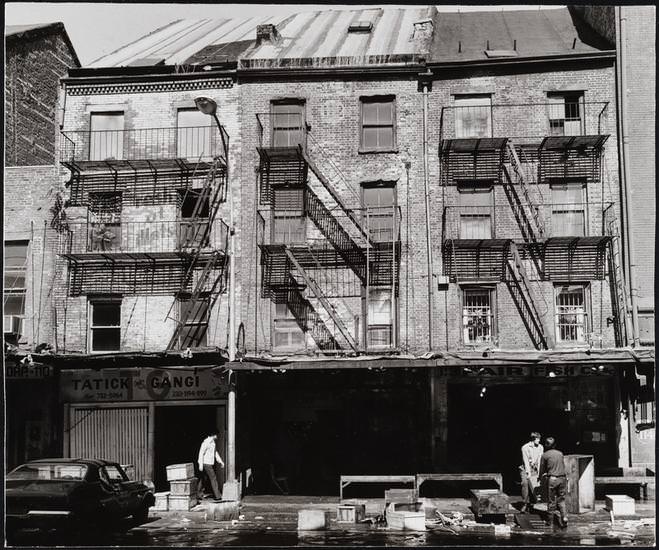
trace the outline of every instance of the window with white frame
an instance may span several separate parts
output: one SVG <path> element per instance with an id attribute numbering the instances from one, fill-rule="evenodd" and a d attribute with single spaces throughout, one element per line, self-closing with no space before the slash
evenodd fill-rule
<path id="1" fill-rule="evenodd" d="M 361 112 L 361 122 L 360 149 L 363 151 L 393 151 L 396 147 L 395 120 L 395 100 L 394 96 L 374 96 L 360 98 Z"/>
<path id="2" fill-rule="evenodd" d="M 463 309 L 462 319 L 463 333 L 463 344 L 472 345 L 486 344 L 492 342 L 493 332 L 493 293 L 492 289 L 482 288 L 465 288 L 463 291 Z"/>
<path id="3" fill-rule="evenodd" d="M 291 351 L 305 349 L 305 336 L 303 332 L 289 308 L 287 304 L 282 304 L 275 304 L 275 316 L 273 324 L 274 334 L 274 349 Z"/>
<path id="4" fill-rule="evenodd" d="M 306 218 L 304 210 L 304 197 L 305 189 L 302 187 L 278 187 L 273 190 L 273 210 L 274 214 L 273 225 L 273 242 L 285 244 L 306 243 Z"/>
<path id="5" fill-rule="evenodd" d="M 364 207 L 367 209 L 364 215 L 369 234 L 372 240 L 378 242 L 388 242 L 392 241 L 394 234 L 394 222 L 396 198 L 395 187 L 395 182 L 371 182 L 362 184 L 362 192 Z"/>
<path id="6" fill-rule="evenodd" d="M 584 118 L 585 102 L 583 92 L 574 92 L 562 93 L 548 93 L 548 103 L 549 133 L 553 136 L 568 136 L 581 135 L 585 133 Z"/>
<path id="7" fill-rule="evenodd" d="M 271 134 L 273 147 L 293 147 L 299 145 L 304 145 L 305 141 L 306 123 L 304 119 L 304 102 L 301 100 L 282 100 L 271 102 Z"/>
<path id="8" fill-rule="evenodd" d="M 90 315 L 91 319 L 90 328 L 90 352 L 100 352 L 119 351 L 121 346 L 121 302 L 119 298 L 99 298 L 97 299 L 90 299 Z"/>
<path id="9" fill-rule="evenodd" d="M 566 182 L 564 183 L 551 183 L 552 210 L 551 227 L 551 235 L 555 237 L 562 236 L 586 236 L 586 216 L 585 187 L 582 182 Z"/>
<path id="10" fill-rule="evenodd" d="M 213 155 L 212 139 L 214 135 L 212 132 L 212 117 L 202 112 L 195 108 L 186 108 L 177 110 L 177 157 L 196 161 L 202 159 L 210 159 Z"/>
<path id="11" fill-rule="evenodd" d="M 116 111 L 118 112 L 99 112 L 91 113 L 90 128 L 89 160 L 95 161 L 110 160 L 119 160 L 124 158 L 124 112 Z"/>
<path id="12" fill-rule="evenodd" d="M 587 327 L 587 314 L 586 289 L 584 285 L 563 285 L 555 287 L 556 341 L 560 343 L 582 343 L 586 342 Z"/>
<path id="13" fill-rule="evenodd" d="M 380 289 L 374 288 L 369 291 L 368 310 L 368 321 L 367 340 L 369 348 L 391 347 L 393 343 L 393 335 L 392 294 L 390 289 Z"/>
<path id="14" fill-rule="evenodd" d="M 185 349 L 189 347 L 203 347 L 207 345 L 208 321 L 210 302 L 209 296 L 204 296 L 196 299 L 188 298 L 182 298 L 179 302 L 179 321 L 182 325 L 179 334 L 179 349 Z"/>
<path id="15" fill-rule="evenodd" d="M 493 196 L 493 188 L 490 186 L 466 185 L 458 185 L 459 201 L 459 238 L 464 239 L 491 239 L 493 236 L 492 228 Z"/>
<path id="16" fill-rule="evenodd" d="M 492 137 L 492 103 L 490 94 L 464 94 L 464 95 L 454 95 L 455 117 L 455 138 L 485 138 Z"/>
<path id="17" fill-rule="evenodd" d="M 27 270 L 27 257 L 29 241 L 4 241 L 5 252 L 4 275 L 3 314 L 3 333 L 17 335 L 22 333 L 22 325 L 25 314 Z"/>

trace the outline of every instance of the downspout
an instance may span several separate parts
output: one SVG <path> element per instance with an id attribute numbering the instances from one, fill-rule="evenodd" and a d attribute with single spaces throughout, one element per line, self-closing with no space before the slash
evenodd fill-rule
<path id="1" fill-rule="evenodd" d="M 430 213 L 429 188 L 428 151 L 428 81 L 422 81 L 423 99 L 423 160 L 424 182 L 425 207 L 426 229 L 427 256 L 428 312 L 428 351 L 432 352 L 433 348 L 433 309 L 434 301 L 433 274 L 432 270 L 433 264 Z M 428 69 L 427 75 L 431 74 Z"/>
<path id="2" fill-rule="evenodd" d="M 615 6 L 618 31 L 616 35 L 616 63 L 619 74 L 619 90 L 618 113 L 620 124 L 622 147 L 622 154 L 620 158 L 622 166 L 622 196 L 625 220 L 624 231 L 624 238 L 627 252 L 625 256 L 627 272 L 629 277 L 629 286 L 631 301 L 633 336 L 633 346 L 637 347 L 640 342 L 638 319 L 636 269 L 634 257 L 634 240 L 631 234 L 632 213 L 631 208 L 631 176 L 629 170 L 629 148 L 628 123 L 626 114 L 627 96 L 627 84 L 626 69 L 627 65 L 626 40 L 626 19 L 623 15 L 622 6 Z"/>

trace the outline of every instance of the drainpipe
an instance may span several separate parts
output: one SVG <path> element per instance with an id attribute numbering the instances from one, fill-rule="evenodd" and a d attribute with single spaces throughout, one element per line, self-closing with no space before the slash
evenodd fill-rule
<path id="1" fill-rule="evenodd" d="M 637 347 L 640 342 L 638 319 L 636 269 L 634 257 L 634 240 L 631 234 L 632 213 L 631 205 L 631 176 L 629 170 L 629 147 L 628 124 L 626 113 L 627 99 L 627 84 L 626 69 L 627 65 L 626 40 L 626 18 L 623 14 L 622 6 L 616 6 L 616 20 L 619 32 L 615 33 L 617 42 L 616 47 L 617 67 L 619 72 L 619 96 L 618 107 L 622 144 L 622 153 L 621 157 L 622 169 L 621 173 L 623 186 L 622 195 L 625 221 L 624 234 L 624 239 L 627 251 L 626 258 L 626 266 L 629 279 L 633 333 L 633 346 Z"/>
<path id="2" fill-rule="evenodd" d="M 432 268 L 433 268 L 432 246 L 430 216 L 429 187 L 428 152 L 427 153 L 428 141 L 428 81 L 422 82 L 423 98 L 423 159 L 424 183 L 426 230 L 427 258 L 428 296 L 428 351 L 432 352 L 433 346 L 433 311 L 434 299 L 433 276 Z M 428 76 L 432 74 L 429 70 L 422 76 Z"/>

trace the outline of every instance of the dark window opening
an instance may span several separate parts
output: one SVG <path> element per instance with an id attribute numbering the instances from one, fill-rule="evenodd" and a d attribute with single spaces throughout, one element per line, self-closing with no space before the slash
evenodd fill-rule
<path id="1" fill-rule="evenodd" d="M 96 352 L 120 351 L 121 342 L 121 302 L 118 300 L 105 300 L 97 301 L 90 301 L 91 312 L 90 341 L 91 339 L 90 352 Z"/>

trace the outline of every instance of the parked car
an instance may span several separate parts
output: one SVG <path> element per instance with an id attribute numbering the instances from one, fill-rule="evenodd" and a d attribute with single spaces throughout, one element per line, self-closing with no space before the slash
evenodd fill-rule
<path id="1" fill-rule="evenodd" d="M 13 531 L 22 527 L 60 527 L 75 525 L 104 525 L 111 521 L 131 516 L 141 523 L 147 520 L 149 509 L 156 502 L 152 491 L 144 482 L 130 481 L 120 464 L 103 460 L 72 458 L 33 460 L 11 471 L 6 477 L 6 509 L 7 531 Z"/>

